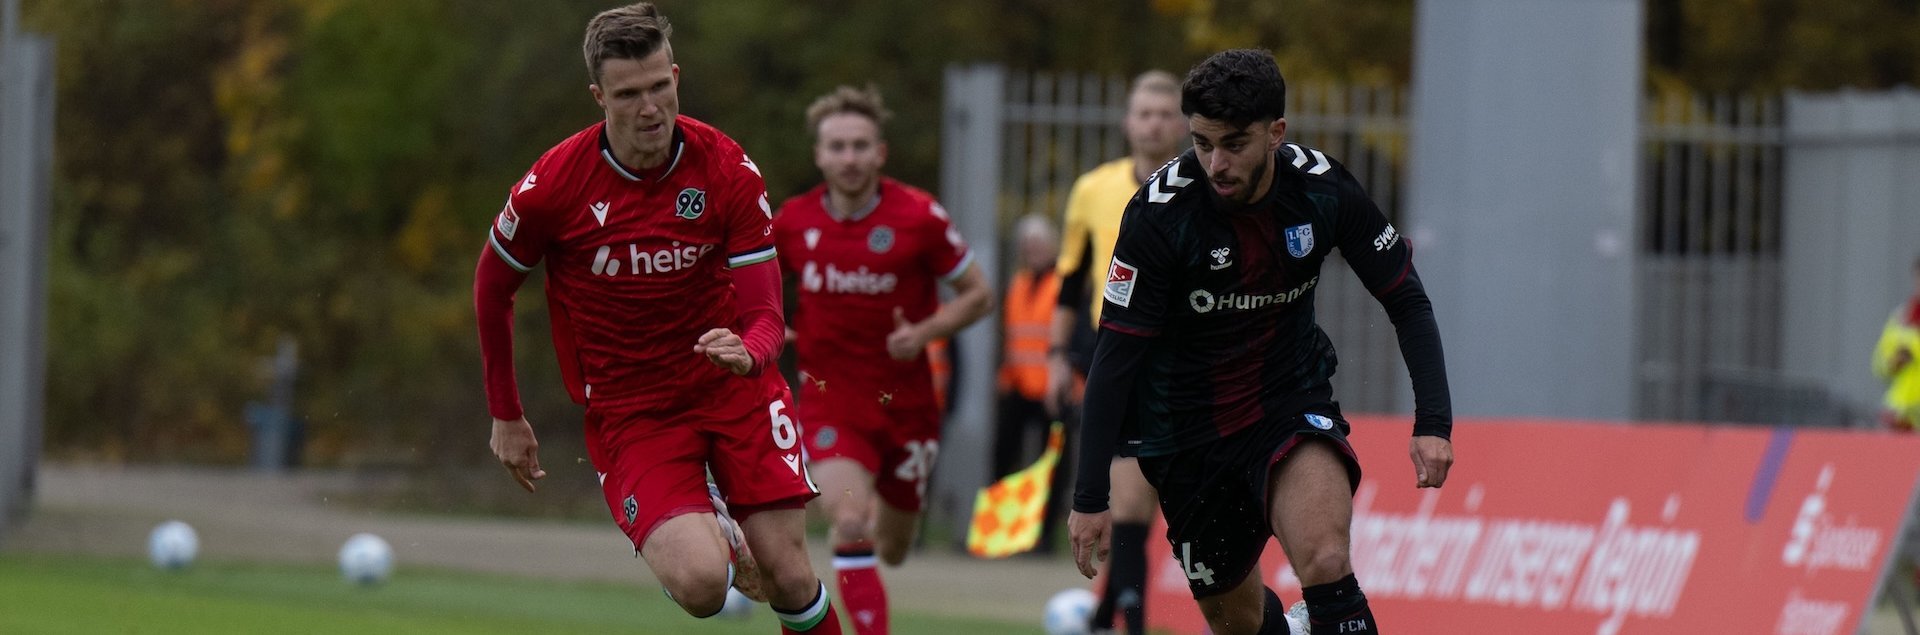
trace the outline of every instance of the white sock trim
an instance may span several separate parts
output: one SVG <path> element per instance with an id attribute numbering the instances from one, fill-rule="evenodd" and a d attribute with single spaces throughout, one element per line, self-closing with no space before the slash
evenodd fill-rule
<path id="1" fill-rule="evenodd" d="M 877 567 L 879 561 L 876 555 L 868 555 L 864 556 L 833 556 L 831 565 L 837 570 L 872 568 Z"/>

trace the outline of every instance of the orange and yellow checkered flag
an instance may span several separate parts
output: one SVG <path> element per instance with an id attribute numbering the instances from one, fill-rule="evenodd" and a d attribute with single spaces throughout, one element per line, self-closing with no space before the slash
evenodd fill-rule
<path id="1" fill-rule="evenodd" d="M 1064 425 L 1058 421 L 1051 425 L 1046 449 L 1034 464 L 1011 474 L 980 490 L 976 497 L 971 525 L 968 533 L 967 546 L 970 553 L 978 557 L 1001 558 L 1032 550 L 1037 543 L 1040 535 L 1054 470 L 1064 447 Z"/>

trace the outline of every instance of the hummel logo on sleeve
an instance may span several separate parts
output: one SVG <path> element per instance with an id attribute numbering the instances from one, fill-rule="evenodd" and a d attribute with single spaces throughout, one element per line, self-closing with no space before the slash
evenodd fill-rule
<path id="1" fill-rule="evenodd" d="M 1177 159 L 1163 168 L 1148 185 L 1148 200 L 1153 203 L 1166 203 L 1172 200 L 1177 190 L 1184 187 L 1192 182 L 1191 178 L 1182 176 L 1179 171 L 1179 163 Z M 1163 184 L 1171 189 L 1162 188 Z"/>
<path id="2" fill-rule="evenodd" d="M 1293 151 L 1294 158 L 1291 164 L 1296 168 L 1313 175 L 1321 175 L 1331 170 L 1332 164 L 1325 154 L 1316 149 L 1305 148 L 1297 144 L 1290 143 L 1286 146 Z"/>

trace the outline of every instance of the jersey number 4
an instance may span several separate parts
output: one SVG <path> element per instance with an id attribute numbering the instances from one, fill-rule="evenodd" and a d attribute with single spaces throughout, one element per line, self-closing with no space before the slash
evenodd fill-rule
<path id="1" fill-rule="evenodd" d="M 1215 583 L 1214 571 L 1202 563 L 1195 561 L 1192 555 L 1190 542 L 1182 542 L 1180 560 L 1183 565 L 1183 569 L 1187 578 L 1191 580 L 1196 580 L 1205 585 L 1211 586 Z"/>

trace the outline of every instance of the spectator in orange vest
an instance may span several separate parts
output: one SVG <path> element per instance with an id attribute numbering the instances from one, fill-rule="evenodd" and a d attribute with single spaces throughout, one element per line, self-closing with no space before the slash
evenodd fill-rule
<path id="1" fill-rule="evenodd" d="M 1027 447 L 1044 447 L 1050 418 L 1044 405 L 1047 390 L 1049 337 L 1054 308 L 1058 301 L 1060 282 L 1054 271 L 1059 239 L 1051 223 L 1040 215 L 1023 216 L 1014 229 L 1019 266 L 1009 279 L 1003 311 L 1004 347 L 998 382 L 999 409 L 992 467 L 995 479 L 1019 470 L 1038 453 Z M 1051 538 L 1064 508 L 1066 477 L 1057 467 L 1048 502 L 1048 515 L 1037 551 L 1051 552 Z"/>

